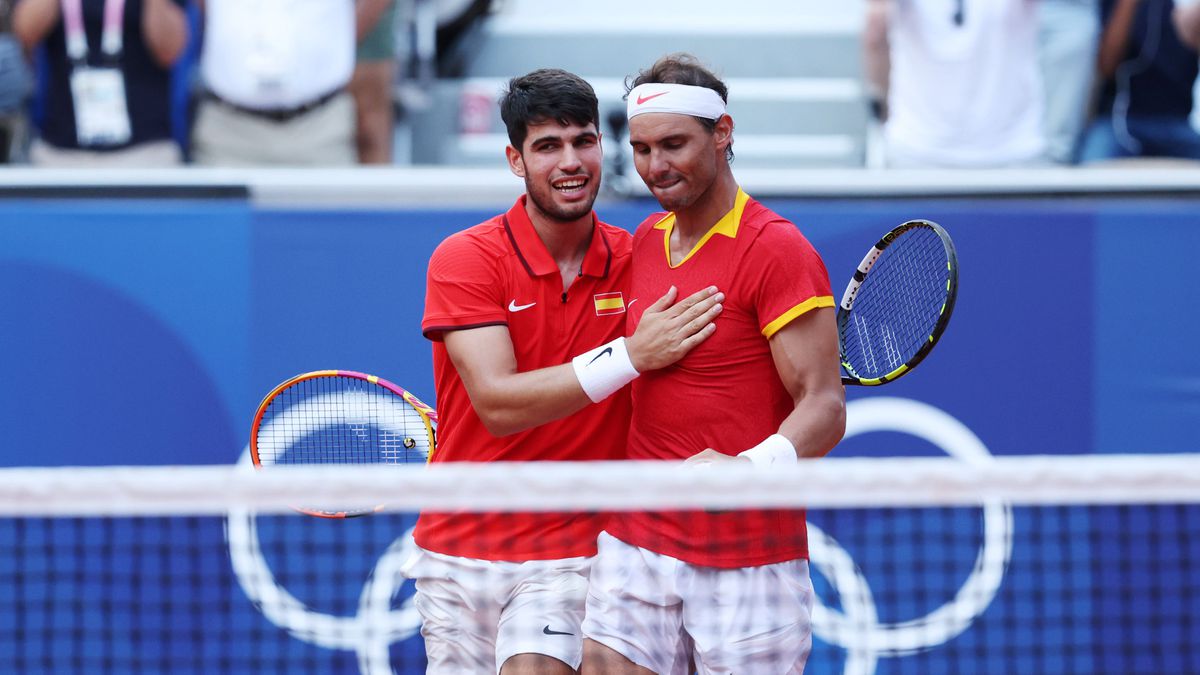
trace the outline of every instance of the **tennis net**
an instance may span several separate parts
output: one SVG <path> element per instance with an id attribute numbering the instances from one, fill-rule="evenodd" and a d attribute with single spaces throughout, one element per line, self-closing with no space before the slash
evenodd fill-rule
<path id="1" fill-rule="evenodd" d="M 812 578 L 817 595 L 808 673 L 1068 672 L 1091 673 L 1200 673 L 1200 455 L 1130 455 L 1126 456 L 1000 457 L 981 462 L 947 458 L 829 458 L 767 473 L 749 465 L 702 471 L 665 463 L 559 463 L 382 467 L 282 467 L 258 473 L 245 466 L 0 469 L 0 669 L 19 673 L 421 673 L 426 665 L 411 581 L 402 576 L 417 512 L 624 512 L 646 509 L 733 515 L 748 509 L 807 507 Z M 378 514 L 345 521 L 294 514 L 292 504 L 387 504 Z"/>

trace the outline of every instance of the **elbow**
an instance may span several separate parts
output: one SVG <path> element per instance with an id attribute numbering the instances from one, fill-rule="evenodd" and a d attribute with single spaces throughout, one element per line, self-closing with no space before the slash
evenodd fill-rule
<path id="1" fill-rule="evenodd" d="M 820 397 L 818 405 L 821 411 L 822 424 L 817 450 L 819 456 L 827 455 L 844 437 L 846 429 L 846 406 L 844 390 L 840 385 L 826 392 Z"/>
<path id="2" fill-rule="evenodd" d="M 1114 77 L 1120 60 L 1103 54 L 1098 61 L 1097 71 L 1102 79 L 1107 80 Z"/>
<path id="3" fill-rule="evenodd" d="M 19 9 L 13 13 L 11 29 L 12 33 L 22 47 L 27 52 L 32 52 L 42 40 L 45 34 L 44 30 L 39 32 L 30 19 L 24 14 L 20 12 Z"/>
<path id="4" fill-rule="evenodd" d="M 841 392 L 837 395 L 831 396 L 828 404 L 829 436 L 827 444 L 826 453 L 839 443 L 844 437 L 846 429 L 846 406 L 844 392 Z"/>
<path id="5" fill-rule="evenodd" d="M 480 414 L 479 416 L 483 425 L 490 435 L 499 438 L 512 435 L 521 431 L 525 430 L 525 428 L 503 415 L 488 415 Z"/>
<path id="6" fill-rule="evenodd" d="M 845 435 L 847 419 L 844 389 L 838 382 L 838 386 L 813 391 L 795 398 L 796 409 L 804 409 L 803 432 L 797 437 L 789 437 L 798 448 L 802 448 L 800 457 L 811 458 L 823 457 L 839 444 Z"/>
<path id="7" fill-rule="evenodd" d="M 188 42 L 186 30 L 182 35 L 158 42 L 150 42 L 148 46 L 152 57 L 157 65 L 164 69 L 170 69 L 177 63 L 182 56 Z"/>
<path id="8" fill-rule="evenodd" d="M 153 14 L 148 12 L 144 17 L 141 25 L 143 38 L 154 62 L 163 69 L 170 69 L 180 60 L 191 39 L 191 32 L 186 15 L 182 10 L 169 4 L 169 12 Z"/>
<path id="9" fill-rule="evenodd" d="M 486 403 L 481 404 L 473 401 L 473 406 L 478 417 L 489 434 L 495 437 L 500 438 L 518 433 L 527 429 L 530 425 L 524 423 L 514 411 L 501 405 Z"/>
<path id="10" fill-rule="evenodd" d="M 172 68 L 178 61 L 182 55 L 184 48 L 184 42 L 177 45 L 171 45 L 158 50 L 155 55 L 155 59 L 160 67 L 167 69 Z"/>

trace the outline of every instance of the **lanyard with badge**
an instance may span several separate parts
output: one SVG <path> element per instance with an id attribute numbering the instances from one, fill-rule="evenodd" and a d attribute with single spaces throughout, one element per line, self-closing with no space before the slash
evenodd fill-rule
<path id="1" fill-rule="evenodd" d="M 125 0 L 105 0 L 103 29 L 101 45 L 104 56 L 104 66 L 92 67 L 87 64 L 88 47 L 82 12 L 82 0 L 61 0 L 65 26 L 67 53 L 71 63 L 70 83 L 75 113 L 77 139 L 80 146 L 113 146 L 127 143 L 131 136 L 131 126 L 127 106 L 124 78 L 117 64 L 123 48 L 123 20 Z"/>

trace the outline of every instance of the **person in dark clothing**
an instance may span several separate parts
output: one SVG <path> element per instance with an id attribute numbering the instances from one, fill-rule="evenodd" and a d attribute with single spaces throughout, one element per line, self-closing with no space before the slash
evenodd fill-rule
<path id="1" fill-rule="evenodd" d="M 1101 5 L 1103 28 L 1098 64 L 1102 84 L 1096 115 L 1082 144 L 1081 159 L 1084 163 L 1123 158 L 1154 157 L 1200 159 L 1200 135 L 1189 122 L 1193 107 L 1193 89 L 1200 67 L 1197 51 L 1181 40 L 1172 20 L 1174 0 L 1104 0 Z"/>

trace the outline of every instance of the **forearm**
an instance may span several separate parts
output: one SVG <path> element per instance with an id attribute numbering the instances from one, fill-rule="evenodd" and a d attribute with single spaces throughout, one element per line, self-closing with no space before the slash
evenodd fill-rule
<path id="1" fill-rule="evenodd" d="M 495 436 L 506 436 L 566 417 L 584 408 L 592 402 L 582 388 L 571 364 L 566 364 L 525 372 L 515 372 L 476 383 L 467 389 L 472 405 L 486 428 Z"/>
<path id="2" fill-rule="evenodd" d="M 797 400 L 795 408 L 780 426 L 779 433 L 791 442 L 799 458 L 817 458 L 825 455 L 840 442 L 845 432 L 846 419 L 844 394 L 839 386 L 837 391 L 829 391 L 812 394 Z"/>
<path id="3" fill-rule="evenodd" d="M 778 371 L 793 401 L 793 409 L 780 425 L 778 433 L 790 442 L 797 457 L 810 458 L 825 456 L 841 439 L 845 430 L 845 392 L 840 376 L 835 315 L 833 308 L 821 308 L 799 318 L 781 330 L 771 340 L 772 355 Z"/>
<path id="4" fill-rule="evenodd" d="M 864 77 L 864 84 L 868 99 L 873 105 L 878 104 L 879 110 L 875 113 L 882 117 L 885 108 L 890 84 L 890 44 L 888 38 L 888 17 L 889 7 L 886 2 L 877 1 L 869 3 L 862 41 Z"/>
<path id="5" fill-rule="evenodd" d="M 1133 19 L 1139 5 L 1139 0 L 1119 0 L 1102 34 L 1098 58 L 1098 69 L 1102 77 L 1107 78 L 1113 77 L 1119 64 L 1124 58 L 1128 43 Z"/>
<path id="6" fill-rule="evenodd" d="M 360 41 L 377 26 L 380 19 L 391 4 L 392 0 L 358 0 L 356 4 L 356 40 Z"/>
<path id="7" fill-rule="evenodd" d="M 142 34 L 148 49 L 157 64 L 164 68 L 170 68 L 178 60 L 187 44 L 189 36 L 189 30 L 185 12 L 171 0 L 145 0 L 142 17 Z"/>
<path id="8" fill-rule="evenodd" d="M 702 464 L 730 461 L 748 461 L 756 465 L 792 465 L 800 459 L 818 458 L 827 454 L 845 435 L 845 414 L 844 391 L 839 384 L 836 389 L 831 388 L 821 393 L 798 398 L 792 411 L 781 424 L 778 431 L 756 445 L 732 457 L 709 447 L 688 459 L 687 463 Z"/>
<path id="9" fill-rule="evenodd" d="M 13 7 L 12 20 L 12 29 L 15 36 L 26 50 L 31 50 L 39 44 L 61 19 L 61 6 L 59 0 L 22 0 Z"/>

